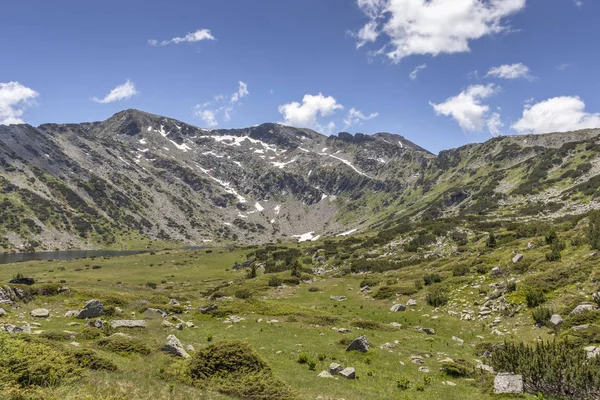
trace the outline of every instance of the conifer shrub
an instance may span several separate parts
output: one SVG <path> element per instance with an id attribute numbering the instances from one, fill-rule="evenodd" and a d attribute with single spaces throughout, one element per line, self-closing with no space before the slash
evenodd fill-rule
<path id="1" fill-rule="evenodd" d="M 151 354 L 151 350 L 141 339 L 130 338 L 124 335 L 115 334 L 111 336 L 100 339 L 96 344 L 99 348 L 122 355 L 134 354 L 147 355 Z"/>
<path id="2" fill-rule="evenodd" d="M 553 313 L 553 311 L 547 307 L 540 306 L 532 310 L 531 315 L 532 313 L 532 317 L 536 324 L 541 325 L 548 325 Z"/>
<path id="3" fill-rule="evenodd" d="M 464 264 L 460 264 L 453 267 L 452 272 L 454 277 L 459 277 L 467 275 L 470 271 L 470 267 L 468 265 Z"/>
<path id="4" fill-rule="evenodd" d="M 600 211 L 593 211 L 588 215 L 589 221 L 587 232 L 587 236 L 588 242 L 591 248 L 595 250 L 600 250 Z"/>
<path id="5" fill-rule="evenodd" d="M 449 300 L 449 298 L 446 292 L 443 288 L 438 287 L 430 290 L 426 295 L 426 303 L 433 307 L 438 307 L 443 306 L 447 304 Z"/>
<path id="6" fill-rule="evenodd" d="M 508 372 L 523 375 L 524 390 L 529 393 L 563 397 L 575 399 L 592 399 L 600 397 L 600 358 L 596 357 L 588 360 L 586 352 L 580 347 L 569 341 L 562 340 L 551 342 L 543 342 L 532 345 L 509 343 L 493 349 L 491 363 L 497 372 Z"/>
<path id="7" fill-rule="evenodd" d="M 438 283 L 442 281 L 442 277 L 437 273 L 431 273 L 433 274 L 428 274 L 424 276 L 423 277 L 424 284 L 427 286 L 431 285 L 435 283 Z"/>
<path id="8" fill-rule="evenodd" d="M 537 307 L 542 304 L 545 303 L 546 299 L 544 293 L 540 288 L 535 287 L 531 287 L 526 289 L 525 293 L 525 297 L 528 307 L 531 308 Z"/>
<path id="9" fill-rule="evenodd" d="M 291 400 L 294 396 L 290 389 L 274 375 L 271 368 L 249 344 L 235 340 L 228 340 L 210 344 L 194 353 L 188 365 L 187 373 L 195 385 L 245 399 L 268 400 Z"/>

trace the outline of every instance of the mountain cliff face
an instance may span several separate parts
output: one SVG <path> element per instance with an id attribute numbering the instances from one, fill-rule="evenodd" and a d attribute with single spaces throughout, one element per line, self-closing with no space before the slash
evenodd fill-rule
<path id="1" fill-rule="evenodd" d="M 279 239 L 309 240 L 320 237 L 348 234 L 407 218 L 420 219 L 476 214 L 496 218 L 525 218 L 533 213 L 578 213 L 597 206 L 600 160 L 599 130 L 543 135 L 494 138 L 487 142 L 441 152 L 437 157 L 401 136 L 387 133 L 325 136 L 310 130 L 270 124 L 235 130 L 205 130 L 165 117 L 128 109 L 102 122 L 75 124 L 45 124 L 35 128 L 28 125 L 0 126 L 0 249 L 7 251 L 108 247 L 144 247 L 154 241 L 199 244 L 210 242 L 264 243 Z"/>

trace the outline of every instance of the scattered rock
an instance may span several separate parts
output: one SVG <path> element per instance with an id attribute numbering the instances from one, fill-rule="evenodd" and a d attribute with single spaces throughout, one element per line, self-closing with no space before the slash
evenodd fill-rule
<path id="1" fill-rule="evenodd" d="M 595 346 L 587 346 L 589 347 L 584 347 L 584 351 L 586 351 L 587 355 L 587 359 L 589 359 L 597 357 L 600 355 L 600 348 Z"/>
<path id="2" fill-rule="evenodd" d="M 86 304 L 78 313 L 77 318 L 82 319 L 91 318 L 95 318 L 101 315 L 103 311 L 103 304 L 98 300 L 89 300 Z"/>
<path id="3" fill-rule="evenodd" d="M 4 329 L 7 333 L 11 334 L 16 333 L 24 333 L 31 334 L 31 328 L 29 324 L 25 324 L 21 327 L 18 327 L 14 325 L 10 324 L 4 324 Z"/>
<path id="4" fill-rule="evenodd" d="M 409 299 L 407 303 L 407 306 L 412 307 L 412 306 L 416 306 L 417 304 L 416 300 L 412 299 Z"/>
<path id="5" fill-rule="evenodd" d="M 44 308 L 38 308 L 40 309 L 35 309 L 30 312 L 30 315 L 35 318 L 48 318 L 50 315 L 50 311 Z"/>
<path id="6" fill-rule="evenodd" d="M 367 286 L 362 287 L 360 290 L 360 292 L 365 293 L 363 292 L 367 292 L 371 290 L 370 286 L 367 285 Z"/>
<path id="7" fill-rule="evenodd" d="M 396 322 L 392 322 L 391 324 L 390 322 L 390 325 L 395 327 L 397 328 L 401 328 L 402 326 L 402 325 Z"/>
<path id="8" fill-rule="evenodd" d="M 238 315 L 231 315 L 222 322 L 227 323 L 238 323 L 245 320 L 245 318 L 237 316 Z"/>
<path id="9" fill-rule="evenodd" d="M 330 373 L 327 371 L 323 371 L 318 374 L 319 379 L 320 378 L 334 378 L 334 376 Z"/>
<path id="10" fill-rule="evenodd" d="M 581 313 L 585 311 L 593 311 L 595 308 L 593 304 L 585 303 L 587 304 L 583 304 L 579 305 L 572 310 L 570 314 L 572 315 L 576 315 Z"/>
<path id="11" fill-rule="evenodd" d="M 195 352 L 195 349 L 193 345 L 190 344 L 186 346 L 186 350 L 189 352 Z"/>
<path id="12" fill-rule="evenodd" d="M 347 300 L 347 297 L 345 296 L 330 296 L 330 299 L 336 301 L 343 301 Z"/>
<path id="13" fill-rule="evenodd" d="M 167 328 L 171 328 L 175 327 L 175 325 L 167 320 L 163 320 L 162 322 L 162 326 Z"/>
<path id="14" fill-rule="evenodd" d="M 422 366 L 420 367 L 419 367 L 418 371 L 424 373 L 428 373 L 431 371 L 426 367 Z"/>
<path id="15" fill-rule="evenodd" d="M 86 327 L 89 328 L 103 329 L 104 328 L 104 324 L 102 320 L 98 319 L 94 320 L 96 321 L 89 321 L 86 323 Z"/>
<path id="16" fill-rule="evenodd" d="M 405 311 L 407 307 L 402 304 L 394 304 L 390 309 L 390 311 L 394 312 L 398 312 Z"/>
<path id="17" fill-rule="evenodd" d="M 553 314 L 550 319 L 550 322 L 555 325 L 558 326 L 562 324 L 563 323 L 563 319 L 560 315 L 556 314 Z"/>
<path id="18" fill-rule="evenodd" d="M 498 267 L 494 267 L 490 272 L 490 276 L 494 277 L 498 277 L 503 275 L 502 270 Z"/>
<path id="19" fill-rule="evenodd" d="M 110 326 L 112 329 L 129 328 L 145 328 L 146 326 L 146 321 L 144 320 L 112 320 L 114 321 L 110 321 Z"/>
<path id="20" fill-rule="evenodd" d="M 449 381 L 443 381 L 442 384 L 454 387 L 458 385 L 457 384 L 453 382 Z"/>
<path id="21" fill-rule="evenodd" d="M 488 372 L 492 374 L 495 372 L 493 368 L 493 367 L 490 366 L 482 363 L 478 363 L 476 367 L 476 369 L 480 369 L 480 370 Z"/>
<path id="22" fill-rule="evenodd" d="M 348 379 L 355 379 L 356 377 L 354 368 L 349 367 L 347 368 L 346 368 L 339 373 L 339 375 Z"/>
<path id="23" fill-rule="evenodd" d="M 341 364 L 335 363 L 331 363 L 329 367 L 328 371 L 331 375 L 335 375 L 341 372 L 344 368 Z"/>
<path id="24" fill-rule="evenodd" d="M 361 336 L 355 339 L 354 339 L 352 343 L 350 344 L 346 350 L 347 351 L 353 351 L 366 352 L 368 351 L 370 347 L 366 336 Z"/>
<path id="25" fill-rule="evenodd" d="M 180 306 L 180 304 L 177 300 L 173 299 L 170 299 L 170 300 L 169 304 L 173 306 Z"/>
<path id="26" fill-rule="evenodd" d="M 509 373 L 501 373 L 495 376 L 494 383 L 494 393 L 501 394 L 523 394 L 523 379 L 521 375 L 517 375 Z"/>
<path id="27" fill-rule="evenodd" d="M 190 321 L 187 321 L 185 325 L 187 326 L 185 327 L 192 328 L 195 326 L 194 322 Z"/>
<path id="28" fill-rule="evenodd" d="M 218 309 L 218 307 L 216 304 L 212 304 L 204 307 L 200 307 L 199 310 L 202 314 L 206 314 L 210 312 Z"/>
<path id="29" fill-rule="evenodd" d="M 419 356 L 412 356 L 410 357 L 413 364 L 420 365 L 424 364 L 424 360 L 423 357 Z"/>
<path id="30" fill-rule="evenodd" d="M 76 317 L 79 313 L 81 311 L 77 310 L 70 310 L 65 313 L 64 317 L 68 318 L 72 317 Z"/>
<path id="31" fill-rule="evenodd" d="M 456 341 L 462 344 L 463 342 L 464 344 L 464 340 L 458 337 L 454 336 L 452 336 L 452 340 Z"/>
<path id="32" fill-rule="evenodd" d="M 162 348 L 163 351 L 169 354 L 171 354 L 179 357 L 188 358 L 191 356 L 186 352 L 178 338 L 173 335 L 168 335 L 166 344 Z"/>
<path id="33" fill-rule="evenodd" d="M 423 328 L 422 331 L 429 335 L 435 335 L 436 333 L 434 329 L 432 328 Z"/>
<path id="34" fill-rule="evenodd" d="M 8 313 L 2 308 L 0 308 L 0 317 L 5 315 Z"/>
<path id="35" fill-rule="evenodd" d="M 517 254 L 512 258 L 512 262 L 515 264 L 518 263 L 523 260 L 523 255 L 521 254 Z"/>
<path id="36" fill-rule="evenodd" d="M 577 331 L 586 330 L 591 326 L 588 324 L 583 324 L 585 325 L 580 325 L 574 326 L 573 325 L 572 330 Z"/>
<path id="37" fill-rule="evenodd" d="M 145 313 L 154 313 L 159 314 L 162 318 L 166 318 L 167 317 L 167 313 L 164 311 L 160 309 L 154 308 L 147 308 L 145 311 Z M 134 315 L 133 312 L 132 315 Z"/>

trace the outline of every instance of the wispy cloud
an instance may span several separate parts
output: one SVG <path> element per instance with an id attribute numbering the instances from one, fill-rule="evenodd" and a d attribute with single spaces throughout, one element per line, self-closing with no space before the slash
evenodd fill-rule
<path id="1" fill-rule="evenodd" d="M 366 121 L 378 117 L 379 113 L 375 112 L 368 115 L 365 115 L 360 111 L 354 108 L 351 108 L 347 116 L 344 120 L 345 125 L 344 129 L 348 129 L 349 127 L 353 125 L 362 123 L 362 121 Z"/>
<path id="2" fill-rule="evenodd" d="M 561 64 L 560 64 L 555 67 L 556 69 L 561 71 L 565 70 L 574 66 L 574 64 L 572 63 L 563 63 Z"/>
<path id="3" fill-rule="evenodd" d="M 419 73 L 427 67 L 426 63 L 418 66 L 409 74 L 410 79 L 412 80 L 416 80 Z"/>
<path id="4" fill-rule="evenodd" d="M 206 29 L 202 29 L 194 32 L 189 33 L 183 37 L 177 37 L 167 40 L 158 41 L 158 40 L 151 39 L 147 42 L 153 46 L 165 46 L 171 44 L 178 44 L 186 42 L 189 43 L 197 42 L 205 40 L 216 40 L 214 36 L 212 35 L 210 30 Z"/>
<path id="5" fill-rule="evenodd" d="M 96 98 L 98 97 L 93 97 L 92 100 L 99 103 L 105 104 L 125 99 L 128 99 L 137 94 L 139 94 L 133 82 L 128 79 L 124 84 L 116 86 L 112 91 L 102 99 Z"/>
<path id="6" fill-rule="evenodd" d="M 513 64 L 506 64 L 491 68 L 487 73 L 485 77 L 494 77 L 504 79 L 518 79 L 522 78 L 531 80 L 535 78 L 531 75 L 529 67 L 521 63 L 517 63 Z"/>
<path id="7" fill-rule="evenodd" d="M 214 96 L 213 100 L 194 106 L 194 113 L 199 117 L 210 127 L 218 126 L 219 122 L 219 118 L 226 122 L 231 120 L 231 114 L 233 111 L 235 106 L 240 104 L 240 100 L 250 95 L 247 84 L 242 81 L 238 81 L 238 90 L 229 96 L 226 96 L 221 94 Z"/>

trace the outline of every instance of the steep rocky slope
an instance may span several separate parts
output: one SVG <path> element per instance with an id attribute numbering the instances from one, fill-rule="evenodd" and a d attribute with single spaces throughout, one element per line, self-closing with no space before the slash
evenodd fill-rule
<path id="1" fill-rule="evenodd" d="M 282 239 L 306 240 L 364 230 L 406 218 L 423 219 L 472 213 L 494 217 L 521 217 L 549 210 L 553 214 L 582 212 L 595 205 L 600 149 L 597 138 L 599 130 L 532 136 L 504 137 L 439 153 L 437 157 L 401 136 L 385 133 L 370 135 L 341 133 L 330 138 L 310 130 L 271 124 L 232 130 L 205 130 L 165 117 L 128 109 L 102 122 L 75 124 L 14 125 L 0 127 L 0 250 L 18 250 L 145 246 L 154 241 L 200 244 L 211 241 L 266 242 Z"/>

